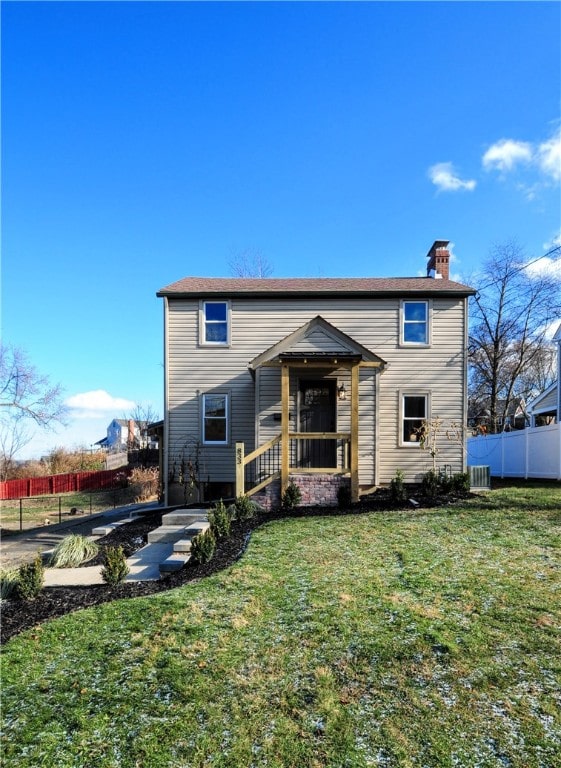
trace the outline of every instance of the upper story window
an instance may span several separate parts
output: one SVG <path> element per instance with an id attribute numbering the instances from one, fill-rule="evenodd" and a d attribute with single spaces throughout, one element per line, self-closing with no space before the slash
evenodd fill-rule
<path id="1" fill-rule="evenodd" d="M 403 344 L 425 345 L 429 345 L 429 305 L 428 301 L 402 301 L 402 319 L 401 340 Z"/>
<path id="2" fill-rule="evenodd" d="M 223 345 L 229 345 L 229 303 L 226 301 L 203 301 L 202 306 L 201 318 L 202 322 L 201 344 Z"/>

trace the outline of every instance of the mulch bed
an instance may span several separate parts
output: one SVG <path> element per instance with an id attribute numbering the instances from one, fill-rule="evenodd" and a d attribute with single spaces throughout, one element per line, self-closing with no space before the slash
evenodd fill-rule
<path id="1" fill-rule="evenodd" d="M 2 602 L 1 643 L 5 643 L 12 637 L 27 629 L 50 619 L 84 608 L 117 599 L 144 596 L 168 590 L 210 575 L 231 565 L 243 554 L 253 530 L 266 522 L 291 516 L 300 517 L 353 514 L 364 512 L 400 509 L 390 501 L 389 494 L 379 491 L 345 511 L 336 508 L 305 507 L 288 512 L 260 513 L 248 520 L 233 520 L 231 534 L 227 539 L 218 541 L 215 555 L 210 562 L 199 565 L 188 563 L 180 570 L 156 581 L 126 582 L 118 586 L 100 585 L 45 588 L 35 600 L 10 599 Z M 146 543 L 148 532 L 161 525 L 161 512 L 154 512 L 119 527 L 98 541 L 100 552 L 96 558 L 83 565 L 103 564 L 103 554 L 106 547 L 121 545 L 127 557 Z M 451 503 L 451 498 L 424 500 L 417 497 L 419 509 Z M 411 509 L 407 504 L 400 507 Z"/>

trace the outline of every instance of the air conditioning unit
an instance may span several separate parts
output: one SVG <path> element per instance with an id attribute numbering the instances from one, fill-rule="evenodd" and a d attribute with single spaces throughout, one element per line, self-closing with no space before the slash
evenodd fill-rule
<path id="1" fill-rule="evenodd" d="M 490 466 L 481 465 L 479 466 L 468 466 L 468 469 L 470 481 L 470 491 L 485 490 L 491 490 L 490 477 Z"/>

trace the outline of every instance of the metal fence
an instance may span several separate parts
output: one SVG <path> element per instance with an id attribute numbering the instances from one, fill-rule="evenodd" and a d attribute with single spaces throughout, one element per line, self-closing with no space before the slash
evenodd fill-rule
<path id="1" fill-rule="evenodd" d="M 127 468 L 112 470 L 69 473 L 23 479 L 11 480 L 0 483 L 0 499 L 8 500 L 45 495 L 50 495 L 86 491 L 108 490 L 123 484 L 128 476 Z"/>
<path id="2" fill-rule="evenodd" d="M 82 518 L 94 514 L 129 503 L 130 499 L 129 488 L 115 487 L 109 490 L 91 491 L 51 496 L 24 497 L 17 499 L 3 500 L 0 507 L 0 525 L 4 533 L 21 531 Z"/>

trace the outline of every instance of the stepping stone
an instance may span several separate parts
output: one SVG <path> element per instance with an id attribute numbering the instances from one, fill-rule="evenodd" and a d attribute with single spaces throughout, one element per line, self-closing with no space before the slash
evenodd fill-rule
<path id="1" fill-rule="evenodd" d="M 129 522 L 127 519 L 118 521 L 94 528 L 92 531 L 92 536 L 104 536 L 110 533 L 116 528 Z"/>

